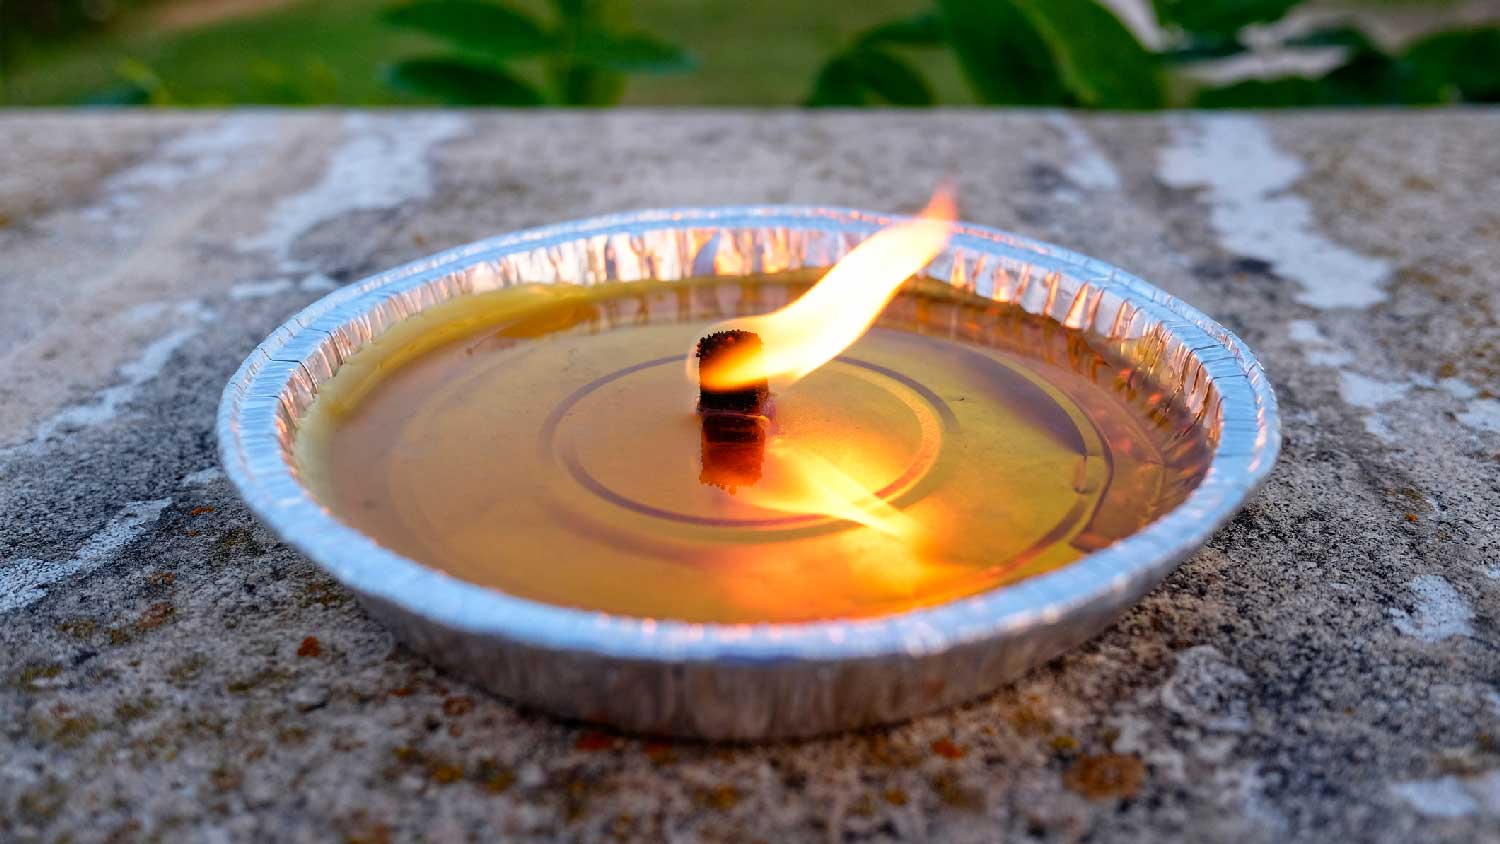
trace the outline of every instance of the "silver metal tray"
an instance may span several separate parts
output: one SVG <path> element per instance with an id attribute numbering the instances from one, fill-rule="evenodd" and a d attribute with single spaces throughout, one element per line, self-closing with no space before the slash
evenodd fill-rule
<path id="1" fill-rule="evenodd" d="M 225 472 L 258 517 L 362 599 L 368 610 L 417 651 L 509 699 L 563 716 L 640 732 L 719 739 L 804 736 L 898 720 L 972 699 L 1099 632 L 1189 555 L 1240 508 L 1271 470 L 1281 442 L 1276 400 L 1258 361 L 1236 336 L 1189 305 L 1112 266 L 1058 247 L 980 226 L 961 223 L 946 252 L 928 269 L 932 277 L 1109 338 L 1138 340 L 1139 358 L 1153 380 L 1200 416 L 1216 446 L 1206 476 L 1183 504 L 1136 534 L 1050 573 L 933 608 L 871 619 L 793 624 L 713 625 L 619 617 L 538 603 L 466 583 L 384 549 L 330 515 L 300 483 L 289 453 L 299 419 L 341 363 L 389 326 L 440 301 L 523 282 L 592 284 L 829 266 L 867 235 L 902 218 L 838 208 L 769 206 L 665 209 L 601 217 L 500 236 L 441 253 L 343 287 L 291 317 L 252 352 L 226 386 L 216 422 Z"/>

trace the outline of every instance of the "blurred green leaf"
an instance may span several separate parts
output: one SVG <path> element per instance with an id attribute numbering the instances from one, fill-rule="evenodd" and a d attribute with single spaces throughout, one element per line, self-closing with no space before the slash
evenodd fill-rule
<path id="1" fill-rule="evenodd" d="M 858 71 L 850 57 L 841 53 L 825 63 L 815 80 L 813 90 L 806 102 L 807 106 L 818 107 L 860 106 L 865 104 L 865 93 Z"/>
<path id="2" fill-rule="evenodd" d="M 924 106 L 933 104 L 933 93 L 926 80 L 907 63 L 886 52 L 870 48 L 857 49 L 850 55 L 855 71 L 863 85 L 883 99 L 895 105 L 908 106 Z"/>
<path id="3" fill-rule="evenodd" d="M 806 105 L 817 107 L 868 105 L 874 98 L 887 103 L 903 106 L 930 106 L 934 100 L 930 85 L 918 71 L 902 60 L 886 52 L 863 45 L 831 59 L 819 73 Z"/>
<path id="4" fill-rule="evenodd" d="M 269 104 L 298 105 L 338 102 L 343 83 L 337 72 L 323 60 L 314 58 L 292 65 L 287 65 L 259 58 L 250 63 L 246 78 L 246 101 Z"/>
<path id="5" fill-rule="evenodd" d="M 555 48 L 556 38 L 528 16 L 499 4 L 477 0 L 418 0 L 418 2 L 390 7 L 385 13 L 386 20 L 395 25 L 419 30 L 450 41 L 464 48 L 493 57 L 525 56 L 543 53 Z"/>
<path id="6" fill-rule="evenodd" d="M 560 17 L 570 20 L 583 18 L 586 13 L 589 0 L 553 0 L 553 5 Z"/>
<path id="7" fill-rule="evenodd" d="M 1093 0 L 1014 0 L 1046 42 L 1066 87 L 1082 105 L 1103 108 L 1146 109 L 1160 107 L 1165 95 L 1157 60 L 1110 11 Z"/>
<path id="8" fill-rule="evenodd" d="M 464 105 L 490 105 L 529 106 L 542 104 L 544 98 L 534 87 L 497 67 L 453 58 L 427 58 L 402 61 L 388 67 L 385 72 L 388 83 L 400 90 L 436 98 L 446 103 Z"/>
<path id="9" fill-rule="evenodd" d="M 484 57 L 484 63 L 460 58 L 428 59 L 398 65 L 389 76 L 399 87 L 439 97 L 449 102 L 522 104 L 541 101 L 540 93 L 499 66 L 506 59 L 536 56 L 544 58 L 554 101 L 569 105 L 608 105 L 619 101 L 624 89 L 624 73 L 675 73 L 696 68 L 696 59 L 682 49 L 642 33 L 612 30 L 608 25 L 626 22 L 625 5 L 601 0 L 554 0 L 558 21 L 553 31 L 511 8 L 481 0 L 417 0 L 412 4 L 393 7 L 386 15 L 390 22 L 446 38 L 470 53 Z"/>
<path id="10" fill-rule="evenodd" d="M 983 102 L 995 104 L 1079 104 L 1092 107 L 1137 109 L 1159 107 L 1165 94 L 1157 60 L 1112 13 L 1093 0 L 937 0 L 947 19 L 949 35 L 963 70 Z"/>
<path id="11" fill-rule="evenodd" d="M 929 10 L 909 17 L 880 24 L 862 33 L 856 40 L 857 46 L 892 45 L 915 46 L 939 46 L 946 42 L 947 36 L 942 16 L 938 12 Z"/>
<path id="12" fill-rule="evenodd" d="M 813 107 L 866 105 L 875 100 L 903 106 L 931 105 L 935 99 L 927 81 L 913 66 L 882 48 L 888 46 L 920 47 L 944 45 L 947 39 L 944 19 L 937 11 L 927 11 L 912 16 L 879 24 L 858 35 L 850 48 L 828 60 L 820 71 L 806 104 Z"/>
<path id="13" fill-rule="evenodd" d="M 1320 80 L 1328 93 L 1330 105 L 1433 104 L 1441 101 L 1441 87 L 1430 80 L 1425 80 L 1413 74 L 1410 64 L 1378 52 L 1355 53 L 1347 63 L 1327 73 Z"/>
<path id="14" fill-rule="evenodd" d="M 1469 102 L 1500 102 L 1500 27 L 1443 32 L 1423 39 L 1411 46 L 1402 57 L 1418 84 L 1439 88 L 1439 96 L 1450 98 L 1452 93 Z"/>
<path id="15" fill-rule="evenodd" d="M 344 82 L 338 71 L 322 58 L 313 58 L 304 63 L 303 81 L 299 88 L 302 95 L 301 103 L 310 105 L 321 103 L 338 102 L 343 99 L 342 93 Z"/>
<path id="16" fill-rule="evenodd" d="M 664 74 L 690 71 L 697 66 L 696 58 L 681 48 L 639 33 L 617 34 L 594 31 L 588 31 L 581 34 L 574 46 L 572 55 L 576 62 L 622 73 L 649 73 Z"/>
<path id="17" fill-rule="evenodd" d="M 980 100 L 987 104 L 1016 104 L 1051 105 L 1069 103 L 1071 98 L 1054 63 L 1049 47 L 1025 14 L 1010 0 L 936 0 L 946 22 L 946 28 L 962 71 Z"/>
<path id="18" fill-rule="evenodd" d="M 178 104 L 157 73 L 149 66 L 143 62 L 134 58 L 124 58 L 116 66 L 115 73 L 129 85 L 139 89 L 144 95 L 144 103 L 157 106 L 168 106 Z"/>
<path id="19" fill-rule="evenodd" d="M 1151 0 L 1158 20 L 1163 26 L 1176 26 L 1188 33 L 1203 36 L 1217 36 L 1216 41 L 1222 42 L 1232 40 L 1241 28 L 1249 24 L 1269 22 L 1279 19 L 1303 0 Z"/>
<path id="20" fill-rule="evenodd" d="M 577 63 L 565 66 L 559 65 L 553 69 L 551 75 L 554 81 L 554 87 L 558 92 L 557 101 L 563 105 L 576 106 L 604 106 L 616 104 L 624 93 L 625 79 L 621 74 L 587 65 Z"/>

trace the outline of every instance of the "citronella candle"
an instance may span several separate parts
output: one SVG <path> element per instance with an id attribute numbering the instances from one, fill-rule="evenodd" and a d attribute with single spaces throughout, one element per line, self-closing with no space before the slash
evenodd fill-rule
<path id="1" fill-rule="evenodd" d="M 827 208 L 730 208 L 645 212 L 538 229 L 474 244 L 350 285 L 294 317 L 252 354 L 227 388 L 218 427 L 226 471 L 259 516 L 358 594 L 414 648 L 502 693 L 552 712 L 644 731 L 721 738 L 804 735 L 897 719 L 972 697 L 1097 631 L 1230 517 L 1273 465 L 1279 439 L 1275 400 L 1255 359 L 1233 335 L 1190 307 L 1111 267 L 1065 250 L 930 215 L 910 222 Z"/>

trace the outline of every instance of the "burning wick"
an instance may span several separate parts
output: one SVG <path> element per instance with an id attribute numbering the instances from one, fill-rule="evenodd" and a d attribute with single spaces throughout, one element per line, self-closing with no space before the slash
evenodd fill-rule
<path id="1" fill-rule="evenodd" d="M 769 387 L 765 379 L 742 386 L 718 388 L 711 385 L 711 373 L 722 367 L 746 365 L 757 368 L 764 353 L 759 336 L 739 329 L 712 333 L 699 340 L 696 351 L 700 374 L 700 390 L 698 411 L 701 416 L 701 482 L 735 493 L 740 487 L 753 485 L 761 478 L 770 412 Z"/>
<path id="2" fill-rule="evenodd" d="M 747 371 L 763 370 L 764 348 L 759 336 L 748 330 L 723 330 L 709 334 L 698 341 L 695 356 L 698 360 L 700 389 L 698 409 L 700 413 L 730 413 L 756 415 L 768 415 L 765 408 L 769 398 L 769 386 L 765 377 L 727 383 L 717 375 L 724 370 Z"/>
<path id="3" fill-rule="evenodd" d="M 919 215 L 879 231 L 854 248 L 799 299 L 773 313 L 721 322 L 698 342 L 695 352 L 702 433 L 702 482 L 743 494 L 747 504 L 785 512 L 822 514 L 859 523 L 908 543 L 921 532 L 909 517 L 821 456 L 804 451 L 787 437 L 768 438 L 771 420 L 770 383 L 774 379 L 779 387 L 792 384 L 837 357 L 869 330 L 906 280 L 924 269 L 948 244 L 957 212 L 952 192 L 942 188 Z M 692 359 L 688 360 L 689 378 L 694 377 Z"/>

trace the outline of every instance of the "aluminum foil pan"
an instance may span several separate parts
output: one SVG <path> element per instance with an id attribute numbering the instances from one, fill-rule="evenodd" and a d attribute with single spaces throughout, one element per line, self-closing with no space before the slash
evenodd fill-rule
<path id="1" fill-rule="evenodd" d="M 902 218 L 838 208 L 766 206 L 665 209 L 594 218 L 495 237 L 422 259 L 342 288 L 291 317 L 252 352 L 225 388 L 217 419 L 221 458 L 228 476 L 256 516 L 361 598 L 367 608 L 418 652 L 510 699 L 562 716 L 648 733 L 727 740 L 804 736 L 898 720 L 969 700 L 1098 633 L 1228 520 L 1269 474 L 1281 443 L 1276 399 L 1258 361 L 1235 335 L 1194 308 L 1117 268 L 1062 248 L 984 227 L 961 223 L 948 249 L 928 270 L 933 278 L 1112 339 L 1134 339 L 1152 378 L 1199 415 L 1216 447 L 1205 478 L 1182 504 L 1141 531 L 1055 571 L 940 606 L 872 619 L 794 624 L 714 625 L 621 617 L 536 603 L 464 582 L 389 551 L 332 517 L 300 483 L 289 456 L 296 427 L 320 387 L 349 356 L 394 323 L 443 300 L 523 282 L 596 283 L 743 274 L 832 264 L 866 236 Z"/>

